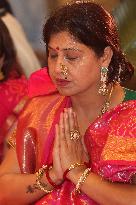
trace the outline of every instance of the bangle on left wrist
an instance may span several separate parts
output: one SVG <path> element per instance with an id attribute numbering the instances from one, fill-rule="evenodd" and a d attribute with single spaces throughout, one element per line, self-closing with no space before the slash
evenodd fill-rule
<path id="1" fill-rule="evenodd" d="M 45 173 L 47 179 L 50 185 L 52 185 L 55 189 L 56 187 L 56 189 L 61 187 L 62 182 L 58 184 L 52 180 L 52 178 L 50 176 L 49 171 L 53 170 L 52 169 L 52 166 L 51 165 L 49 166 L 48 167 Z"/>

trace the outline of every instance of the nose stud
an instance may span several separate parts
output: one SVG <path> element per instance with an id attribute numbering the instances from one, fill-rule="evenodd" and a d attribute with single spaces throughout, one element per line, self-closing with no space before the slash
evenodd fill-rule
<path id="1" fill-rule="evenodd" d="M 67 79 L 68 71 L 68 69 L 64 64 L 60 63 L 60 66 L 62 74 L 66 77 L 64 78 Z"/>

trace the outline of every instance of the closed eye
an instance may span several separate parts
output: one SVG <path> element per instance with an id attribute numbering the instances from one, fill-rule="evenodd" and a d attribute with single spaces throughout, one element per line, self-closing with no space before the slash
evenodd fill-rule
<path id="1" fill-rule="evenodd" d="M 78 57 L 76 57 L 66 56 L 65 59 L 72 61 L 74 61 L 78 59 Z"/>
<path id="2" fill-rule="evenodd" d="M 52 59 L 54 59 L 58 57 L 58 55 L 56 54 L 49 54 L 49 57 Z"/>

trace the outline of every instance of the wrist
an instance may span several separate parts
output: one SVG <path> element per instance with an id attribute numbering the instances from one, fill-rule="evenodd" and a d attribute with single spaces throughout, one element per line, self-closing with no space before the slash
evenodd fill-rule
<path id="1" fill-rule="evenodd" d="M 63 179 L 62 179 L 58 177 L 57 176 L 53 168 L 49 171 L 49 175 L 52 181 L 57 185 L 59 185 L 63 183 Z"/>
<path id="2" fill-rule="evenodd" d="M 85 171 L 86 168 L 85 164 L 84 166 L 76 167 L 68 172 L 67 175 L 67 179 L 68 179 L 74 183 L 76 184 L 82 173 Z"/>

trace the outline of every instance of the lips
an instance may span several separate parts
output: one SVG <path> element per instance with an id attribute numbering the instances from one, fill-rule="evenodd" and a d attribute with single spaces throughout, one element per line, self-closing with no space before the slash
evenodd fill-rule
<path id="1" fill-rule="evenodd" d="M 56 85 L 59 86 L 67 86 L 70 82 L 70 81 L 62 79 L 57 78 L 56 81 Z"/>

